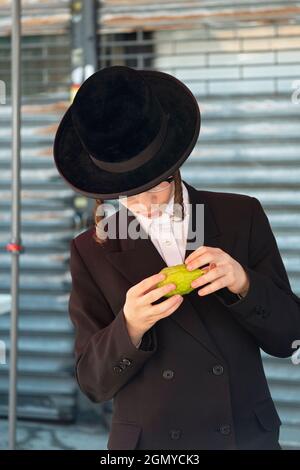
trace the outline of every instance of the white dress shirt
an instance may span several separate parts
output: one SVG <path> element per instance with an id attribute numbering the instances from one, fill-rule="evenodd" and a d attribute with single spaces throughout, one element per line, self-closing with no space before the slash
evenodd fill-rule
<path id="1" fill-rule="evenodd" d="M 184 263 L 189 221 L 190 213 L 190 203 L 188 191 L 183 182 L 181 182 L 182 186 L 183 200 L 184 208 L 185 208 L 183 220 L 179 219 L 173 221 L 172 217 L 174 204 L 174 193 L 170 198 L 169 202 L 166 204 L 165 209 L 162 215 L 154 217 L 148 217 L 134 212 L 134 214 L 143 228 L 149 235 L 153 243 L 165 261 L 168 266 Z M 239 299 L 244 298 L 240 294 L 236 294 Z M 140 340 L 136 346 L 138 349 L 142 340 Z"/>
<path id="2" fill-rule="evenodd" d="M 174 193 L 164 208 L 163 212 L 160 216 L 150 217 L 145 216 L 139 213 L 134 212 L 134 214 L 145 231 L 168 266 L 184 263 L 184 258 L 186 247 L 190 211 L 189 202 L 189 197 L 187 189 L 183 182 L 181 181 L 184 207 L 184 219 L 176 218 L 173 221 Z M 140 340 L 136 347 L 140 346 L 141 340 Z"/>

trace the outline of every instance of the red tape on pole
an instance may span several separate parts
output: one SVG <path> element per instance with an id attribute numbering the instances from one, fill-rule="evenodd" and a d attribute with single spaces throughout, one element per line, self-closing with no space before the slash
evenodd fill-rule
<path id="1" fill-rule="evenodd" d="M 21 245 L 16 243 L 8 243 L 6 246 L 6 250 L 10 252 L 23 252 L 24 250 L 24 246 Z"/>

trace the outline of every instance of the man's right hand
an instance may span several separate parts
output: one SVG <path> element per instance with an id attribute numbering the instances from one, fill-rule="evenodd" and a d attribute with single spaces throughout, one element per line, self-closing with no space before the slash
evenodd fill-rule
<path id="1" fill-rule="evenodd" d="M 156 287 L 157 283 L 165 279 L 165 274 L 161 273 L 156 274 L 144 279 L 129 289 L 126 294 L 126 301 L 123 309 L 129 334 L 134 344 L 138 344 L 144 333 L 148 330 L 159 320 L 172 314 L 179 306 L 184 298 L 180 295 L 175 295 L 163 301 L 158 304 L 152 305 L 152 303 L 160 298 L 165 294 L 176 288 L 176 284 L 168 284 L 161 287 Z"/>

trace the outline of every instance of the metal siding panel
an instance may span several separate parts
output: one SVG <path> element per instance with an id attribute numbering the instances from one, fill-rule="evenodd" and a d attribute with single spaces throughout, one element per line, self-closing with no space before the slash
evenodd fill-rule
<path id="1" fill-rule="evenodd" d="M 18 417 L 58 420 L 73 420 L 75 414 L 77 390 L 73 372 L 74 365 L 73 350 L 74 332 L 68 314 L 68 298 L 71 282 L 68 264 L 70 239 L 74 237 L 74 215 L 73 202 L 74 192 L 65 185 L 55 169 L 52 154 L 53 139 L 57 124 L 69 104 L 70 64 L 70 39 L 68 34 L 54 35 L 49 34 L 47 26 L 41 32 L 43 36 L 22 38 L 22 64 L 23 68 L 22 99 L 22 131 L 21 168 L 22 190 L 21 238 L 26 251 L 20 256 L 20 301 L 18 383 Z M 9 240 L 11 203 L 10 196 L 10 143 L 11 111 L 10 102 L 6 99 L 6 104 L 1 105 L 0 126 L 0 242 L 2 249 L 0 257 L 0 293 L 10 293 L 10 254 L 3 249 Z M 10 69 L 6 66 L 10 61 L 9 38 L 0 37 L 0 76 L 7 82 L 7 95 L 10 96 Z M 0 415 L 7 415 L 8 364 L 0 368 Z M 9 312 L 0 316 L 1 340 L 5 341 L 9 354 Z M 63 5 L 54 5 L 53 14 L 61 12 Z M 31 15 L 25 8 L 24 16 Z M 37 20 L 43 21 L 41 13 Z"/>

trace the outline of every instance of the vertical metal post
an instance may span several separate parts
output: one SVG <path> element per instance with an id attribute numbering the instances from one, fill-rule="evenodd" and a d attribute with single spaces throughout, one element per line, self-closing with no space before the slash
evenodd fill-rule
<path id="1" fill-rule="evenodd" d="M 9 449 L 15 449 L 16 445 L 16 420 L 17 398 L 17 351 L 18 329 L 18 300 L 19 267 L 20 225 L 20 48 L 21 26 L 20 18 L 21 10 L 20 0 L 12 0 L 12 41 L 11 45 L 12 63 L 11 69 L 12 85 L 12 219 L 11 244 L 7 246 L 12 255 L 11 276 L 11 314 L 10 337 L 10 357 L 9 380 Z"/>
<path id="2" fill-rule="evenodd" d="M 72 77 L 71 94 L 70 99 L 72 101 L 78 89 L 84 80 L 85 80 L 96 71 L 98 63 L 97 52 L 97 0 L 72 0 L 70 5 L 71 7 L 71 38 L 72 46 L 71 55 Z M 92 214 L 94 200 L 90 198 L 86 198 L 85 202 L 83 196 L 77 196 L 74 203 L 80 205 L 81 218 L 80 223 L 81 228 L 85 225 L 89 223 L 88 214 Z"/>
<path id="3" fill-rule="evenodd" d="M 97 46 L 97 1 L 93 0 L 85 0 L 83 6 L 83 14 L 82 21 L 83 25 L 82 32 L 82 39 L 84 55 L 84 78 L 85 80 L 96 71 L 98 67 Z M 88 217 L 91 216 L 95 202 L 94 199 L 88 198 L 87 201 L 86 214 L 86 218 L 85 223 L 89 224 L 90 221 Z"/>
<path id="4" fill-rule="evenodd" d="M 84 61 L 83 54 L 82 35 L 82 31 L 83 23 L 82 19 L 83 1 L 77 0 L 72 0 L 70 4 L 71 12 L 71 69 L 71 80 L 70 101 L 72 102 L 75 95 L 77 91 L 84 79 Z"/>
<path id="5" fill-rule="evenodd" d="M 97 3 L 93 0 L 85 0 L 83 4 L 83 14 L 82 18 L 83 26 L 82 30 L 83 36 L 82 38 L 84 55 L 84 66 L 85 68 L 84 79 L 86 79 L 96 71 L 98 61 L 97 58 Z"/>
<path id="6" fill-rule="evenodd" d="M 71 7 L 71 36 L 72 48 L 71 53 L 72 75 L 72 85 L 74 89 L 71 95 L 71 100 L 82 82 L 95 72 L 98 63 L 97 56 L 97 2 L 94 0 L 72 0 L 70 5 Z"/>

